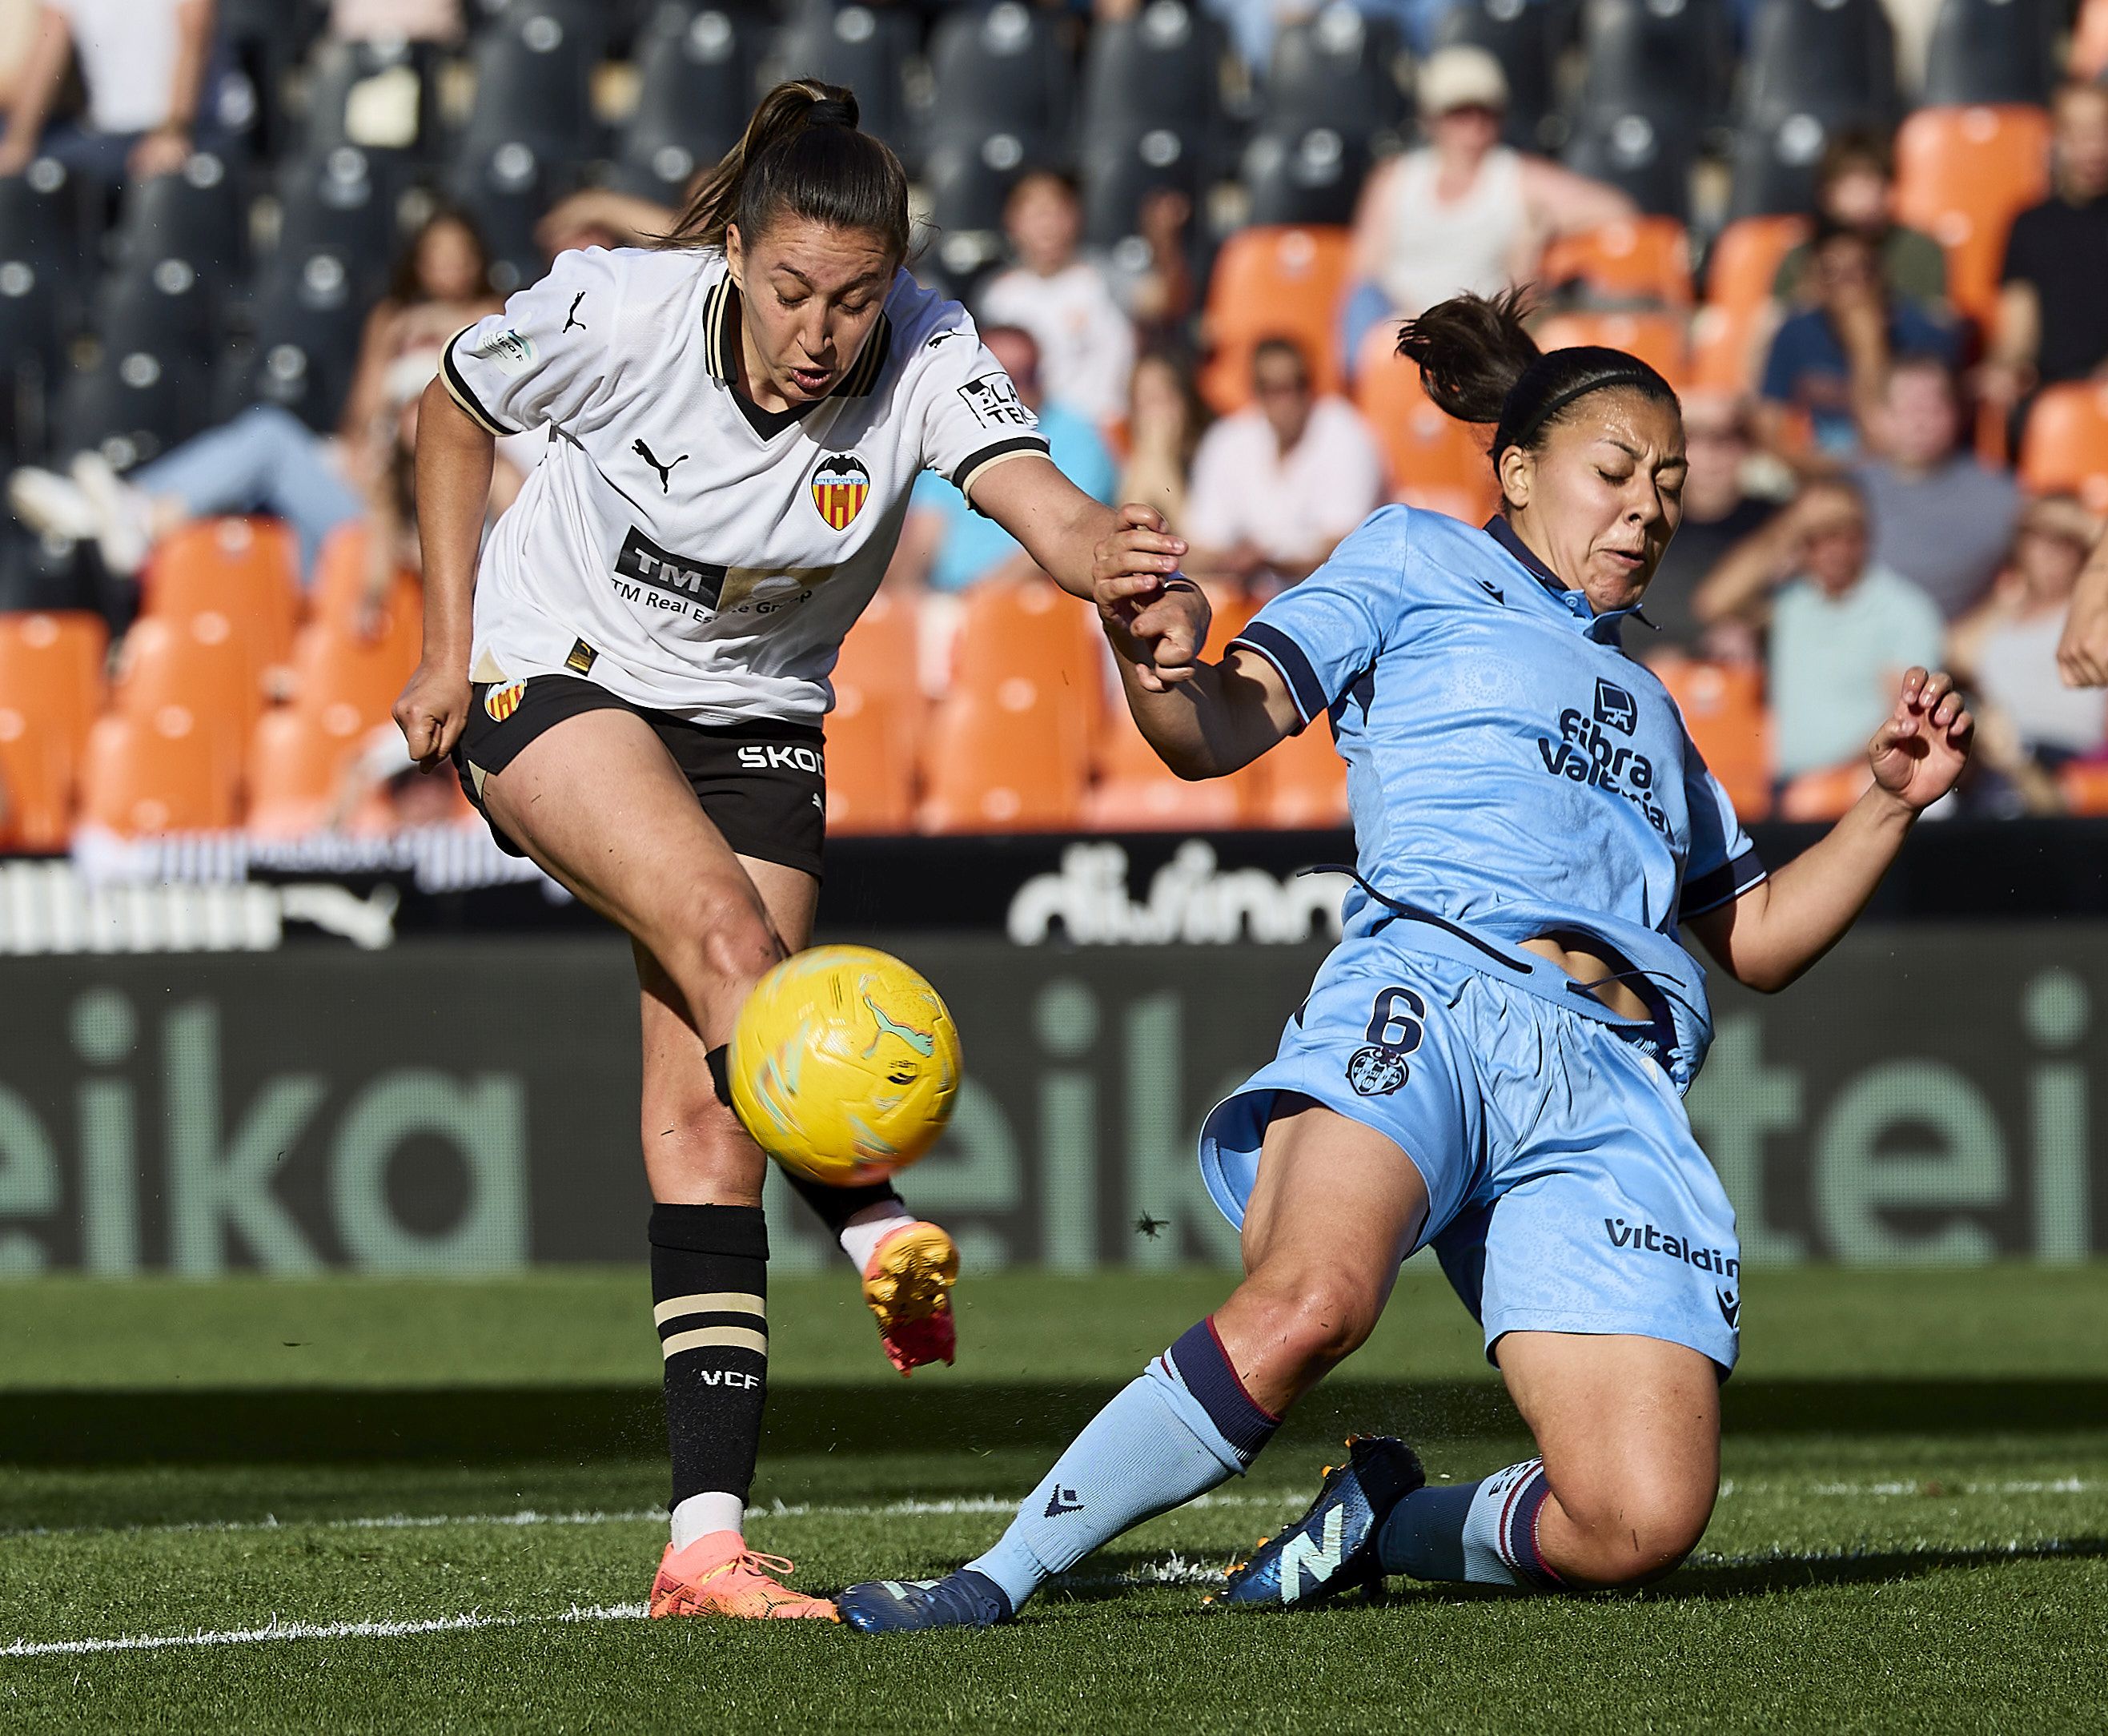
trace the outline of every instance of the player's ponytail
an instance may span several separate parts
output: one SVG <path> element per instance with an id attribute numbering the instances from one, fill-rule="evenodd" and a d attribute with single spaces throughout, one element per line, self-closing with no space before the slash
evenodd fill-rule
<path id="1" fill-rule="evenodd" d="M 1637 357 L 1614 349 L 1586 345 L 1543 353 L 1526 328 L 1528 290 L 1517 286 L 1489 298 L 1466 293 L 1448 299 L 1403 325 L 1397 350 L 1418 364 L 1429 399 L 1453 417 L 1495 429 L 1489 453 L 1497 472 L 1503 452 L 1512 446 L 1534 452 L 1564 413 L 1580 398 L 1599 390 L 1620 387 L 1673 405 L 1678 402 L 1673 390 L 1656 370 Z"/>
<path id="2" fill-rule="evenodd" d="M 750 244 L 786 212 L 832 228 L 867 231 L 881 236 L 898 259 L 906 258 L 910 235 L 907 176 L 897 156 L 884 142 L 858 130 L 859 109 L 851 90 L 809 79 L 781 83 L 761 99 L 739 141 L 705 177 L 676 227 L 663 241 L 669 246 L 722 249 L 733 224 Z"/>

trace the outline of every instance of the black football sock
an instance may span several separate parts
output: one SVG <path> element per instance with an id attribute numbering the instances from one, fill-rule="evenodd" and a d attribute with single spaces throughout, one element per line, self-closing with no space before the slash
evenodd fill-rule
<path id="1" fill-rule="evenodd" d="M 709 1516 L 708 1530 L 736 1528 L 736 1513 L 750 1492 L 765 1395 L 768 1359 L 766 1305 L 767 1236 L 763 1213 L 759 1206 L 659 1204 L 653 1207 L 649 1232 L 655 1321 L 664 1355 L 664 1389 L 672 1464 L 672 1503 L 677 1547 L 693 1540 L 696 1513 Z M 684 1524 L 682 1506 L 699 1495 L 716 1498 L 696 1504 Z"/>

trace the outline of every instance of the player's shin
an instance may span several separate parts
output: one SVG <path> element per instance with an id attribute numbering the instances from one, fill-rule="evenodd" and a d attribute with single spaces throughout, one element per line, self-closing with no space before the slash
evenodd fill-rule
<path id="1" fill-rule="evenodd" d="M 1250 1399 L 1207 1319 L 1190 1329 L 1092 1420 L 1025 1503 L 998 1545 L 969 1566 L 1001 1588 L 1013 1612 L 1042 1584 L 1139 1522 L 1187 1502 L 1247 1468 L 1273 1433 L 1280 1420 Z"/>
<path id="2" fill-rule="evenodd" d="M 1538 1541 L 1538 1520 L 1550 1491 L 1542 1459 L 1530 1459 L 1467 1486 L 1419 1488 L 1398 1502 L 1385 1521 L 1377 1543 L 1383 1571 L 1429 1580 L 1480 1583 L 1543 1590 L 1559 1589 L 1563 1582 L 1543 1559 Z"/>
<path id="3" fill-rule="evenodd" d="M 741 1531 L 755 1464 L 767 1378 L 766 1271 L 767 1237 L 763 1211 L 757 1206 L 660 1204 L 654 1206 L 650 1227 L 654 1314 L 663 1350 L 664 1396 L 672 1463 L 672 1541 L 677 1551 L 710 1533 Z"/>

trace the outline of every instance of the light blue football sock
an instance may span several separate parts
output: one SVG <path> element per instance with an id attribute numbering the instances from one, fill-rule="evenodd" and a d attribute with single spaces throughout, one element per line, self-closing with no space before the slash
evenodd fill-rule
<path id="1" fill-rule="evenodd" d="M 1025 1502 L 998 1544 L 968 1566 L 999 1585 L 1016 1611 L 1043 1583 L 1132 1526 L 1194 1498 L 1245 1469 L 1278 1422 L 1246 1396 L 1208 1321 L 1202 1321 L 1123 1390 L 1087 1425 Z"/>
<path id="2" fill-rule="evenodd" d="M 1536 1535 L 1538 1517 L 1549 1491 L 1542 1460 L 1530 1459 L 1468 1486 L 1425 1487 L 1404 1496 L 1387 1515 L 1378 1538 L 1379 1558 L 1386 1573 L 1405 1573 L 1422 1580 L 1498 1585 L 1530 1589 L 1553 1589 L 1562 1583 L 1539 1552 Z"/>

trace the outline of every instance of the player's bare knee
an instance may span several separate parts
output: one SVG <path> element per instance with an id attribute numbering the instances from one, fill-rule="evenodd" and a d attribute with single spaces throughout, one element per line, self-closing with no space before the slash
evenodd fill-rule
<path id="1" fill-rule="evenodd" d="M 690 886 L 662 913 L 645 941 L 675 981 L 688 993 L 727 985 L 747 985 L 784 956 L 781 944 L 748 886 L 741 882 L 704 877 Z"/>
<path id="2" fill-rule="evenodd" d="M 1617 1487 L 1570 1493 L 1553 1489 L 1573 1529 L 1569 1558 L 1561 1567 L 1566 1576 L 1597 1588 L 1646 1585 L 1676 1569 L 1695 1549 L 1710 1517 L 1711 1493 L 1644 1477 Z"/>
<path id="3" fill-rule="evenodd" d="M 1380 1311 L 1379 1300 L 1351 1281 L 1331 1274 L 1304 1274 L 1286 1279 L 1274 1278 L 1263 1287 L 1268 1340 L 1277 1345 L 1281 1359 L 1298 1370 L 1325 1370 L 1344 1359 L 1367 1340 Z"/>

